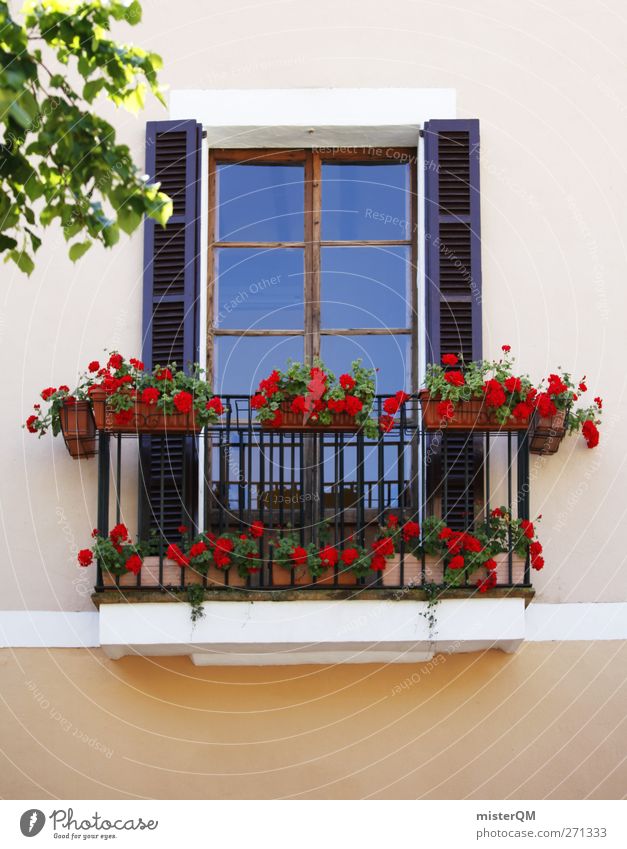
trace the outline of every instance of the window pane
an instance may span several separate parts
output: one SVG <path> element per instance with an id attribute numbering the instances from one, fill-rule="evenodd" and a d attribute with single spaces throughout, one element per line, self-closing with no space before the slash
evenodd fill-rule
<path id="1" fill-rule="evenodd" d="M 298 248 L 274 249 L 255 249 L 223 248 L 216 251 L 216 272 L 217 294 L 215 301 L 215 327 L 227 329 L 302 329 L 304 320 L 304 251 Z"/>
<path id="2" fill-rule="evenodd" d="M 285 368 L 288 359 L 303 361 L 303 337 L 265 337 L 217 337 L 215 345 L 216 356 L 215 373 L 215 392 L 223 394 L 253 394 L 261 380 L 269 375 L 274 368 Z"/>
<path id="3" fill-rule="evenodd" d="M 304 241 L 304 167 L 300 165 L 271 165 L 223 164 L 217 166 L 218 208 L 218 239 L 224 241 Z"/>
<path id="4" fill-rule="evenodd" d="M 370 336 L 360 335 L 358 336 L 323 336 L 321 340 L 321 356 L 326 365 L 336 376 L 349 369 L 352 361 L 361 358 L 365 367 L 378 369 L 376 376 L 376 393 L 381 394 L 391 394 L 400 389 L 406 389 L 411 386 L 410 335 L 399 336 Z"/>
<path id="5" fill-rule="evenodd" d="M 401 240 L 410 238 L 411 228 L 411 189 L 409 164 L 322 164 L 322 239 L 327 240 Z"/>
<path id="6" fill-rule="evenodd" d="M 411 254 L 409 246 L 391 246 L 387 247 L 329 247 L 321 249 L 321 324 L 322 328 L 396 327 L 408 327 L 411 319 L 410 283 L 411 279 Z"/>

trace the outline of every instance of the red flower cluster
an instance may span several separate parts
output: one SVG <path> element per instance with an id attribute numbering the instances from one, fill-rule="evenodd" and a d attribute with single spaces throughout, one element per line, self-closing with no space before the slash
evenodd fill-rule
<path id="1" fill-rule="evenodd" d="M 592 420 L 586 420 L 582 426 L 582 433 L 586 441 L 588 448 L 593 448 L 597 446 L 599 442 L 599 431 L 595 424 Z"/>
<path id="2" fill-rule="evenodd" d="M 382 431 L 386 432 L 390 432 L 394 426 L 395 422 L 394 417 L 407 402 L 411 396 L 400 389 L 392 396 L 386 399 L 383 404 L 383 408 L 385 412 L 379 419 L 379 426 Z"/>
<path id="3" fill-rule="evenodd" d="M 179 391 L 173 398 L 173 402 L 176 409 L 179 413 L 186 414 L 192 412 L 194 400 L 192 394 L 186 391 Z"/>

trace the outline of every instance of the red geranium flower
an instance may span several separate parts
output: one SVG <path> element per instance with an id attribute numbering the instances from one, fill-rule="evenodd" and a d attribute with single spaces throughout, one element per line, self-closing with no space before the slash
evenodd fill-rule
<path id="1" fill-rule="evenodd" d="M 462 544 L 464 549 L 471 552 L 479 553 L 482 549 L 482 544 L 477 538 L 470 534 L 464 534 Z"/>
<path id="2" fill-rule="evenodd" d="M 49 400 L 50 397 L 57 391 L 56 388 L 52 387 L 48 387 L 48 388 L 43 389 L 40 394 L 42 399 L 45 401 Z"/>
<path id="3" fill-rule="evenodd" d="M 251 405 L 253 409 L 259 409 L 267 404 L 267 400 L 263 394 L 257 394 L 252 397 L 251 401 Z"/>
<path id="4" fill-rule="evenodd" d="M 521 392 L 522 388 L 521 380 L 517 377 L 512 376 L 505 379 L 504 385 L 508 392 L 512 393 L 517 392 Z"/>
<path id="5" fill-rule="evenodd" d="M 168 368 L 162 368 L 155 374 L 155 378 L 160 381 L 172 381 L 173 377 L 171 370 Z"/>
<path id="6" fill-rule="evenodd" d="M 386 558 L 383 554 L 376 553 L 372 555 L 370 566 L 373 571 L 381 571 L 385 570 L 387 565 Z"/>
<path id="7" fill-rule="evenodd" d="M 362 410 L 363 404 L 361 400 L 355 396 L 347 396 L 345 400 L 346 406 L 346 410 L 349 415 L 354 416 Z"/>
<path id="8" fill-rule="evenodd" d="M 300 395 L 295 397 L 292 401 L 290 407 L 291 411 L 297 414 L 302 414 L 304 415 L 307 411 L 307 402 L 304 396 Z"/>
<path id="9" fill-rule="evenodd" d="M 548 393 L 540 393 L 535 400 L 537 410 L 542 417 L 549 417 L 555 415 L 557 409 L 553 401 Z"/>
<path id="10" fill-rule="evenodd" d="M 138 574 L 142 566 L 142 561 L 141 557 L 137 554 L 133 554 L 125 561 L 125 567 L 127 571 L 131 572 L 136 575 Z"/>
<path id="11" fill-rule="evenodd" d="M 602 410 L 603 404 L 601 397 L 598 397 L 598 396 L 594 398 L 594 402 L 600 410 L 601 408 Z"/>
<path id="12" fill-rule="evenodd" d="M 274 412 L 274 416 L 270 424 L 271 427 L 280 427 L 283 422 L 282 411 L 278 410 Z"/>
<path id="13" fill-rule="evenodd" d="M 503 513 L 501 509 L 497 507 L 498 508 L 494 508 L 491 512 L 491 516 L 494 517 L 499 518 L 503 516 Z"/>
<path id="14" fill-rule="evenodd" d="M 79 551 L 77 556 L 78 562 L 81 567 L 86 567 L 90 565 L 93 561 L 93 552 L 89 549 L 84 549 Z"/>
<path id="15" fill-rule="evenodd" d="M 136 370 L 143 371 L 144 369 L 144 363 L 141 361 L 135 358 L 130 358 L 129 362 Z"/>
<path id="16" fill-rule="evenodd" d="M 34 425 L 38 420 L 37 415 L 32 415 L 27 418 L 26 422 L 26 426 L 27 430 L 31 433 L 36 433 L 37 429 Z"/>
<path id="17" fill-rule="evenodd" d="M 529 547 L 530 554 L 532 558 L 536 557 L 542 554 L 543 549 L 542 544 L 538 541 L 532 541 Z"/>
<path id="18" fill-rule="evenodd" d="M 96 372 L 100 369 L 100 365 L 98 361 L 91 361 L 88 366 L 89 373 L 90 372 Z"/>
<path id="19" fill-rule="evenodd" d="M 489 570 L 491 571 L 496 569 L 497 567 L 497 563 L 494 559 L 490 558 L 485 561 L 483 565 Z"/>
<path id="20" fill-rule="evenodd" d="M 345 566 L 350 567 L 358 557 L 359 553 L 357 549 L 352 547 L 348 547 L 341 552 L 341 558 L 342 562 Z"/>
<path id="21" fill-rule="evenodd" d="M 411 539 L 419 537 L 420 533 L 420 527 L 418 523 L 413 521 L 408 521 L 403 525 L 402 532 L 405 542 L 407 542 Z"/>
<path id="22" fill-rule="evenodd" d="M 506 396 L 504 388 L 498 380 L 494 379 L 491 379 L 486 382 L 482 388 L 485 396 L 486 406 L 497 408 L 504 405 L 506 401 Z"/>
<path id="23" fill-rule="evenodd" d="M 398 412 L 400 405 L 399 401 L 396 397 L 392 397 L 386 399 L 383 404 L 383 408 L 386 413 L 393 416 Z"/>
<path id="24" fill-rule="evenodd" d="M 561 394 L 568 391 L 568 387 L 557 374 L 550 374 L 548 380 L 548 393 L 551 395 Z"/>
<path id="25" fill-rule="evenodd" d="M 263 536 L 264 530 L 264 526 L 263 522 L 259 520 L 255 520 L 252 524 L 250 530 L 250 535 L 254 538 L 259 538 Z"/>
<path id="26" fill-rule="evenodd" d="M 342 413 L 346 411 L 346 403 L 344 399 L 338 400 L 333 399 L 329 399 L 327 403 L 328 409 L 332 412 L 338 413 Z"/>
<path id="27" fill-rule="evenodd" d="M 218 397 L 214 397 L 206 403 L 206 410 L 212 410 L 219 416 L 224 413 L 224 408 L 221 399 Z"/>
<path id="28" fill-rule="evenodd" d="M 208 550 L 206 545 L 203 541 L 199 541 L 192 545 L 189 551 L 189 555 L 190 559 L 198 557 L 204 554 Z"/>
<path id="29" fill-rule="evenodd" d="M 597 446 L 599 442 L 599 432 L 595 424 L 592 420 L 586 420 L 582 426 L 582 433 L 587 443 L 588 448 L 592 448 Z"/>
<path id="30" fill-rule="evenodd" d="M 451 385 L 459 387 L 465 385 L 465 380 L 463 375 L 460 371 L 457 370 L 453 371 L 447 372 L 444 376 L 445 381 Z"/>
<path id="31" fill-rule="evenodd" d="M 119 353 L 114 353 L 110 355 L 108 362 L 108 367 L 112 369 L 117 371 L 122 366 L 123 362 L 123 358 Z"/>
<path id="32" fill-rule="evenodd" d="M 446 527 L 438 534 L 438 539 L 444 540 L 448 539 L 453 535 L 453 531 L 450 528 Z"/>
<path id="33" fill-rule="evenodd" d="M 522 530 L 525 537 L 532 540 L 535 532 L 533 523 L 525 519 L 520 519 L 520 525 Z"/>
<path id="34" fill-rule="evenodd" d="M 114 543 L 119 543 L 127 541 L 129 537 L 128 534 L 128 530 L 125 524 L 119 523 L 110 531 L 109 536 L 110 540 Z"/>
<path id="35" fill-rule="evenodd" d="M 188 532 L 189 528 L 184 524 L 180 524 L 177 529 L 180 534 L 184 534 Z"/>
<path id="36" fill-rule="evenodd" d="M 506 353 L 507 353 L 511 350 L 511 346 L 509 345 L 502 345 L 502 351 Z"/>
<path id="37" fill-rule="evenodd" d="M 463 568 L 465 564 L 464 558 L 461 554 L 457 554 L 449 561 L 448 566 L 449 569 L 455 570 Z"/>
<path id="38" fill-rule="evenodd" d="M 449 420 L 454 418 L 455 412 L 455 408 L 453 403 L 449 400 L 445 400 L 439 402 L 437 406 L 437 411 L 440 418 Z"/>
<path id="39" fill-rule="evenodd" d="M 352 391 L 355 385 L 355 380 L 351 375 L 347 374 L 340 375 L 339 381 L 340 385 L 345 392 L 349 392 Z"/>
<path id="40" fill-rule="evenodd" d="M 388 527 L 393 529 L 398 527 L 399 519 L 395 514 L 391 514 L 388 516 L 387 523 Z"/>
<path id="41" fill-rule="evenodd" d="M 532 567 L 534 570 L 539 571 L 544 567 L 544 557 L 538 556 L 532 559 Z"/>
<path id="42" fill-rule="evenodd" d="M 533 411 L 531 405 L 526 402 L 520 402 L 513 408 L 512 413 L 514 417 L 521 420 L 529 417 Z"/>
<path id="43" fill-rule="evenodd" d="M 456 354 L 451 353 L 447 353 L 442 356 L 442 361 L 443 365 L 448 366 L 454 366 L 458 364 L 459 360 Z"/>
<path id="44" fill-rule="evenodd" d="M 379 425 L 381 430 L 385 432 L 389 432 L 393 429 L 395 421 L 393 416 L 387 415 L 382 415 L 379 419 Z"/>
<path id="45" fill-rule="evenodd" d="M 298 566 L 307 564 L 307 550 L 300 546 L 295 546 L 290 553 L 290 559 L 292 560 L 293 564 Z"/>
<path id="46" fill-rule="evenodd" d="M 192 394 L 186 391 L 179 391 L 173 398 L 174 405 L 178 412 L 183 413 L 189 413 L 193 408 L 194 400 Z"/>
<path id="47" fill-rule="evenodd" d="M 133 409 L 124 409 L 115 413 L 114 418 L 115 424 L 121 426 L 128 426 L 132 422 L 134 415 Z"/>
<path id="48" fill-rule="evenodd" d="M 579 391 L 583 393 L 587 391 L 587 386 L 585 382 L 586 379 L 584 375 L 578 386 Z"/>
<path id="49" fill-rule="evenodd" d="M 391 537 L 385 537 L 373 541 L 372 545 L 372 549 L 375 553 L 386 557 L 394 555 L 394 543 Z"/>
<path id="50" fill-rule="evenodd" d="M 142 391 L 141 400 L 144 403 L 151 405 L 156 404 L 160 396 L 160 393 L 158 389 L 154 387 L 147 387 Z"/>
<path id="51" fill-rule="evenodd" d="M 334 567 L 338 561 L 338 552 L 332 545 L 325 545 L 319 552 L 319 556 L 323 567 L 328 568 Z"/>
<path id="52" fill-rule="evenodd" d="M 403 391 L 404 390 L 400 390 L 395 393 L 395 397 L 398 402 L 400 406 L 404 404 L 408 401 L 411 396 Z"/>
<path id="53" fill-rule="evenodd" d="M 174 562 L 182 568 L 189 565 L 189 559 L 181 550 L 177 544 L 170 544 L 167 549 L 166 553 L 166 557 Z"/>

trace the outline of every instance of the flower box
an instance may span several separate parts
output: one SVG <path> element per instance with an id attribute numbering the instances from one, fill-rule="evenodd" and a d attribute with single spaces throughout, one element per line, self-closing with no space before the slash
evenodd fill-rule
<path id="1" fill-rule="evenodd" d="M 420 587 L 422 583 L 422 560 L 410 554 L 405 554 L 404 561 L 403 587 Z M 442 558 L 431 556 L 425 556 L 425 583 L 442 584 L 443 580 L 444 563 Z M 400 554 L 397 554 L 387 562 L 386 568 L 382 573 L 382 585 L 399 587 L 401 583 Z M 508 553 L 502 553 L 493 557 L 497 564 L 496 573 L 498 584 L 510 584 L 509 575 Z M 524 584 L 525 568 L 525 559 L 513 553 L 512 558 L 512 584 Z M 468 577 L 469 585 L 474 586 L 477 581 L 485 577 L 485 569 L 471 573 Z"/>
<path id="2" fill-rule="evenodd" d="M 188 567 L 183 569 L 171 559 L 164 558 L 163 564 L 162 581 L 159 583 L 159 559 L 156 555 L 144 558 L 140 573 L 141 587 L 165 587 L 170 586 L 174 588 L 180 587 L 184 572 L 185 586 L 196 584 L 202 584 L 203 580 L 202 574 Z M 126 572 L 118 577 L 103 568 L 102 574 L 103 586 L 117 586 L 128 588 L 138 587 L 138 576 L 131 572 Z"/>
<path id="3" fill-rule="evenodd" d="M 67 449 L 71 456 L 76 459 L 93 457 L 97 453 L 96 426 L 89 401 L 75 401 L 69 402 L 65 400 L 62 405 L 59 412 L 60 426 Z"/>
<path id="4" fill-rule="evenodd" d="M 120 423 L 118 415 L 108 404 L 106 391 L 99 387 L 94 387 L 89 391 L 97 430 L 115 433 L 198 433 L 203 428 L 196 420 L 196 413 L 193 409 L 187 413 L 166 413 L 156 405 L 135 401 L 131 409 L 131 415 L 128 422 Z"/>
<path id="5" fill-rule="evenodd" d="M 441 429 L 454 430 L 482 430 L 519 431 L 528 429 L 531 415 L 521 418 L 510 417 L 503 423 L 499 422 L 494 413 L 492 408 L 488 407 L 483 398 L 473 398 L 467 401 L 461 401 L 453 404 L 453 417 L 442 416 L 438 410 L 441 398 L 437 396 L 432 397 L 428 390 L 423 389 L 419 392 L 424 428 L 429 431 L 437 431 Z"/>
<path id="6" fill-rule="evenodd" d="M 553 416 L 540 416 L 536 414 L 531 426 L 529 449 L 531 453 L 542 455 L 554 454 L 558 451 L 560 444 L 564 437 L 566 432 L 565 420 L 566 418 L 566 410 L 558 410 Z"/>
<path id="7" fill-rule="evenodd" d="M 282 431 L 286 430 L 304 432 L 332 432 L 343 431 L 356 432 L 360 429 L 354 418 L 347 413 L 331 413 L 331 423 L 327 425 L 315 425 L 306 423 L 304 415 L 291 410 L 291 400 L 283 400 L 280 405 L 280 409 L 282 420 L 281 424 L 277 426 L 270 421 L 262 421 L 262 428 L 267 430 Z"/>
<path id="8" fill-rule="evenodd" d="M 312 586 L 313 580 L 309 574 L 306 566 L 295 566 L 293 569 L 285 567 L 274 561 L 271 568 L 272 574 L 272 586 L 278 587 L 293 586 Z"/>

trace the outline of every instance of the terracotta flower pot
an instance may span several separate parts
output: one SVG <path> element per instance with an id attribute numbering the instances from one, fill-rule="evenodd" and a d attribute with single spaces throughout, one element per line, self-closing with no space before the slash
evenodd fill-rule
<path id="1" fill-rule="evenodd" d="M 483 399 L 475 398 L 455 404 L 453 417 L 449 419 L 441 416 L 438 412 L 438 408 L 441 398 L 431 396 L 427 390 L 421 390 L 419 396 L 422 410 L 423 422 L 425 430 L 436 431 L 441 429 L 454 430 L 486 430 L 515 431 L 526 430 L 530 423 L 530 416 L 520 419 L 510 417 L 503 425 L 498 421 L 492 408 L 487 407 Z"/>
<path id="2" fill-rule="evenodd" d="M 161 584 L 159 580 L 159 558 L 154 556 L 144 558 L 140 574 L 142 587 L 180 587 L 184 571 L 185 586 L 196 584 L 202 584 L 203 578 L 202 574 L 189 567 L 180 567 L 175 561 L 165 558 L 163 562 L 163 576 Z M 103 569 L 103 586 L 116 586 L 132 588 L 138 585 L 137 576 L 130 572 L 121 575 L 118 582 L 115 576 Z"/>
<path id="3" fill-rule="evenodd" d="M 529 449 L 531 453 L 542 455 L 553 454 L 557 452 L 566 432 L 565 422 L 566 416 L 566 410 L 556 411 L 554 416 L 539 416 L 535 417 L 532 423 Z"/>
<path id="4" fill-rule="evenodd" d="M 212 564 L 209 569 L 207 576 L 207 584 L 208 588 L 214 588 L 227 586 L 232 587 L 247 587 L 247 578 L 241 576 L 236 566 L 232 565 L 227 570 L 218 568 Z M 228 576 L 228 584 L 227 581 L 227 574 Z"/>
<path id="5" fill-rule="evenodd" d="M 404 560 L 403 586 L 411 586 L 420 587 L 422 583 L 422 566 L 421 559 L 406 553 Z M 434 556 L 425 556 L 425 583 L 441 584 L 443 580 L 444 564 L 442 559 Z M 387 586 L 393 586 L 397 587 L 401 586 L 400 569 L 400 555 L 396 554 L 392 559 L 388 560 L 386 569 L 382 572 L 382 585 Z M 505 552 L 494 557 L 497 564 L 497 583 L 502 584 L 510 584 L 509 577 L 508 556 Z M 512 559 L 512 584 L 520 584 L 524 583 L 525 559 L 513 554 Z M 476 584 L 477 580 L 485 578 L 487 570 L 481 569 L 470 574 L 467 582 L 471 585 Z"/>
<path id="6" fill-rule="evenodd" d="M 313 432 L 320 432 L 345 431 L 356 432 L 360 429 L 355 420 L 355 418 L 347 413 L 331 412 L 332 420 L 330 425 L 318 425 L 305 423 L 303 414 L 293 412 L 291 409 L 291 400 L 281 401 L 280 410 L 282 417 L 282 424 L 278 427 L 273 427 L 270 422 L 266 421 L 262 422 L 262 427 L 265 429 L 278 431 L 283 430 Z"/>
<path id="7" fill-rule="evenodd" d="M 96 426 L 89 401 L 76 401 L 70 404 L 66 401 L 62 406 L 60 412 L 60 424 L 66 447 L 71 456 L 76 459 L 93 457 L 97 453 L 96 432 Z"/>
<path id="8" fill-rule="evenodd" d="M 355 586 L 357 583 L 357 577 L 353 572 L 340 565 L 336 576 L 334 569 L 328 569 L 317 578 L 315 583 L 316 587 L 321 585 L 334 587 L 344 587 Z"/>
<path id="9" fill-rule="evenodd" d="M 105 391 L 98 387 L 90 391 L 90 396 L 97 429 L 113 433 L 198 433 L 202 428 L 197 422 L 194 409 L 188 413 L 177 413 L 167 414 L 155 405 L 147 404 L 136 400 L 131 410 L 132 416 L 129 422 L 119 423 L 116 412 L 109 408 Z"/>
<path id="10" fill-rule="evenodd" d="M 298 586 L 309 586 L 313 584 L 313 580 L 309 575 L 306 566 L 295 566 L 293 572 L 293 578 L 291 569 L 284 567 L 273 561 L 272 568 L 272 585 L 277 587 L 297 585 Z"/>

